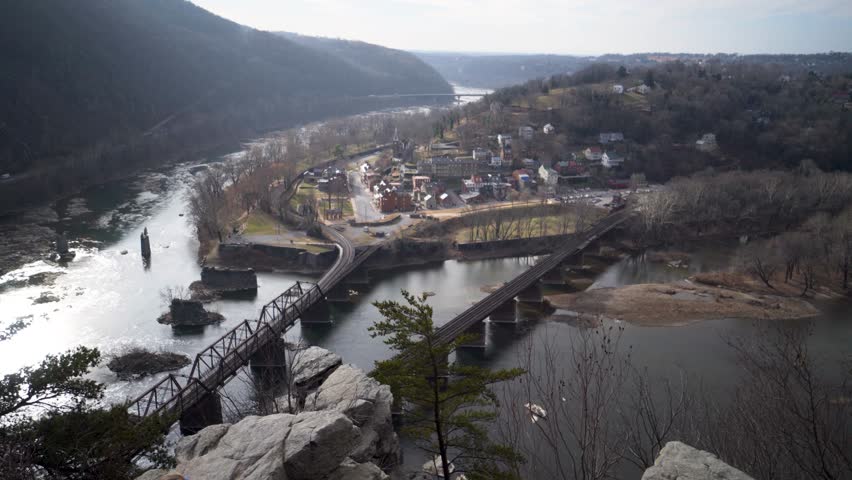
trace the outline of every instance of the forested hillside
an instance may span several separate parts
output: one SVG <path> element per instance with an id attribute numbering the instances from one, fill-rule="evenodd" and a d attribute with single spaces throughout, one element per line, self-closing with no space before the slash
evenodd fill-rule
<path id="1" fill-rule="evenodd" d="M 362 73 L 388 85 L 386 92 L 394 92 L 394 85 L 398 86 L 400 92 L 405 91 L 412 92 L 411 88 L 403 86 L 416 86 L 422 89 L 414 93 L 440 93 L 446 91 L 446 80 L 432 67 L 412 53 L 362 42 L 328 38 L 305 36 L 287 32 L 280 32 L 281 36 L 299 44 L 331 55 Z"/>
<path id="2" fill-rule="evenodd" d="M 595 64 L 572 75 L 559 75 L 496 91 L 482 102 L 466 106 L 465 116 L 473 121 L 464 121 L 455 129 L 465 148 L 479 146 L 490 135 L 515 131 L 521 125 L 529 124 L 539 127 L 549 123 L 555 126 L 556 135 L 539 135 L 524 153 L 547 164 L 581 157 L 585 148 L 599 145 L 599 133 L 622 132 L 625 141 L 603 146 L 626 158 L 623 167 L 610 174 L 626 177 L 633 173 L 645 173 L 649 180 L 661 182 L 680 175 L 687 175 L 709 168 L 719 170 L 814 167 L 826 170 L 852 170 L 852 69 L 843 74 L 822 74 L 788 66 L 748 61 L 726 63 L 721 61 L 693 62 L 674 61 L 647 68 L 630 69 L 606 64 Z M 696 142 L 708 134 L 716 137 L 711 148 L 702 148 Z"/>
<path id="3" fill-rule="evenodd" d="M 450 82 L 471 87 L 500 88 L 518 84 L 534 79 L 574 73 L 595 63 L 600 63 L 629 68 L 652 67 L 674 61 L 689 62 L 705 62 L 731 64 L 745 62 L 777 65 L 789 70 L 807 71 L 812 70 L 821 74 L 837 74 L 852 70 L 852 54 L 846 53 L 764 55 L 666 53 L 612 54 L 597 56 L 550 55 L 536 54 L 475 54 L 432 52 L 418 52 L 417 56 L 436 69 Z"/>
<path id="4" fill-rule="evenodd" d="M 214 15 L 185 0 L 40 0 L 7 3 L 0 18 L 0 141 L 0 174 L 10 173 L 15 177 L 39 175 L 73 163 L 54 190 L 64 191 L 80 183 L 91 183 L 92 178 L 80 178 L 82 170 L 100 176 L 127 166 L 128 162 L 148 161 L 146 156 L 167 154 L 191 142 L 197 145 L 331 115 L 351 113 L 375 106 L 361 97 L 372 94 L 433 91 L 450 92 L 452 88 L 431 68 L 405 54 L 375 46 L 364 50 L 357 62 L 343 61 L 340 55 L 272 34 L 248 28 Z M 42 184 L 55 179 L 42 178 Z"/>

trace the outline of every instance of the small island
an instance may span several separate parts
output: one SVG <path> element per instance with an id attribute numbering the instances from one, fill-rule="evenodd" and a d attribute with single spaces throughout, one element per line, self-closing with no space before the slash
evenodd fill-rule
<path id="1" fill-rule="evenodd" d="M 120 379 L 124 380 L 146 376 L 167 371 L 171 371 L 179 369 L 190 364 L 191 360 L 188 356 L 181 354 L 169 352 L 154 352 L 140 347 L 136 347 L 122 354 L 114 356 L 108 363 L 107 366 L 111 371 L 117 374 Z"/>

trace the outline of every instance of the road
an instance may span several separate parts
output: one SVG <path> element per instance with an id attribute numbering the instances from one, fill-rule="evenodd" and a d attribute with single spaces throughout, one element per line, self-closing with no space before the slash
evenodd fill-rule
<path id="1" fill-rule="evenodd" d="M 367 222 L 380 220 L 383 216 L 376 208 L 372 201 L 372 194 L 366 186 L 362 182 L 360 174 L 356 171 L 350 170 L 348 173 L 352 204 L 357 222 Z"/>

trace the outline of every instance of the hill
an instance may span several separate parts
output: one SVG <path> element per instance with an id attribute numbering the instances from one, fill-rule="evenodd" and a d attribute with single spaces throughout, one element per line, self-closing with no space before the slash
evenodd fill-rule
<path id="1" fill-rule="evenodd" d="M 446 89 L 446 81 L 439 72 L 412 53 L 358 41 L 306 36 L 287 32 L 278 32 L 281 36 L 301 45 L 333 56 L 350 67 L 373 79 L 389 86 L 384 91 L 388 93 L 395 92 L 394 88 L 415 85 L 422 88 L 415 93 L 444 93 Z M 407 89 L 395 93 L 413 90 Z"/>
<path id="2" fill-rule="evenodd" d="M 451 87 L 434 70 L 408 54 L 375 46 L 357 45 L 358 62 L 344 60 L 342 56 L 326 48 L 316 48 L 275 34 L 251 29 L 212 14 L 185 0 L 41 0 L 34 2 L 11 2 L 0 17 L 0 112 L 0 174 L 11 173 L 15 179 L 38 175 L 52 192 L 62 192 L 95 180 L 91 176 L 107 176 L 150 161 L 151 155 L 169 155 L 240 138 L 263 130 L 376 107 L 377 100 L 363 98 L 371 94 L 433 91 L 452 92 Z M 59 182 L 55 169 L 67 167 Z"/>
<path id="3" fill-rule="evenodd" d="M 433 67 L 450 82 L 464 86 L 495 89 L 518 84 L 534 79 L 573 73 L 597 63 L 602 63 L 629 68 L 651 67 L 677 61 L 686 62 L 755 63 L 776 65 L 789 70 L 800 71 L 812 70 L 822 74 L 835 74 L 848 72 L 852 67 L 852 55 L 844 53 L 765 55 L 663 53 L 613 54 L 590 56 L 520 54 L 515 55 L 417 52 L 417 56 Z"/>
<path id="4" fill-rule="evenodd" d="M 852 171 L 852 67 L 843 74 L 823 74 L 801 68 L 798 61 L 765 63 L 756 57 L 735 62 L 718 59 L 699 62 L 674 61 L 627 69 L 604 63 L 596 63 L 571 75 L 556 75 L 495 91 L 483 101 L 465 106 L 464 122 L 458 123 L 451 135 L 459 139 L 465 151 L 478 147 L 496 148 L 494 135 L 517 131 L 520 126 L 531 125 L 537 133 L 531 141 L 517 141 L 513 148 L 516 155 L 537 159 L 549 166 L 561 161 L 580 163 L 573 168 L 600 173 L 600 177 L 629 178 L 631 174 L 644 174 L 649 181 L 660 182 L 712 168 L 716 171 L 774 169 Z M 624 160 L 613 168 L 602 168 L 600 159 L 585 151 L 589 147 L 600 148 Z M 848 54 L 824 55 L 825 65 L 842 65 Z M 546 123 L 555 127 L 552 135 L 540 133 Z M 618 132 L 615 141 L 601 133 Z"/>

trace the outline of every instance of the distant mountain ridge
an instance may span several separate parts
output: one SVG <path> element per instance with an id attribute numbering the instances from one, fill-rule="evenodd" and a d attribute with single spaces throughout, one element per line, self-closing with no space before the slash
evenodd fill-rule
<path id="1" fill-rule="evenodd" d="M 306 47 L 314 49 L 333 56 L 355 69 L 378 80 L 392 81 L 399 85 L 419 85 L 432 86 L 435 90 L 426 90 L 412 93 L 448 93 L 444 85 L 446 81 L 437 70 L 414 54 L 406 51 L 393 49 L 364 42 L 329 38 L 308 36 L 287 32 L 275 32 L 280 36 Z"/>
<path id="2" fill-rule="evenodd" d="M 348 113 L 370 107 L 366 103 L 334 101 L 338 98 L 357 98 L 386 93 L 452 92 L 450 85 L 433 69 L 411 54 L 360 43 L 332 48 L 325 40 L 294 39 L 246 27 L 209 13 L 186 0 L 39 0 L 7 3 L 0 18 L 0 98 L 0 174 L 48 167 L 82 150 L 101 144 L 100 150 L 138 141 L 140 134 L 173 135 L 184 131 L 200 137 L 261 130 L 329 115 Z"/>
<path id="3" fill-rule="evenodd" d="M 715 60 L 725 63 L 744 61 L 755 63 L 778 64 L 793 70 L 811 69 L 823 74 L 847 73 L 852 70 L 852 54 L 846 53 L 759 55 L 667 53 L 611 54 L 596 56 L 584 56 L 537 54 L 489 54 L 442 52 L 414 52 L 418 57 L 433 67 L 445 78 L 452 83 L 472 87 L 495 89 L 520 84 L 529 80 L 557 75 L 574 73 L 594 63 L 608 63 L 616 66 L 635 67 L 646 67 L 673 61 L 704 61 Z"/>

